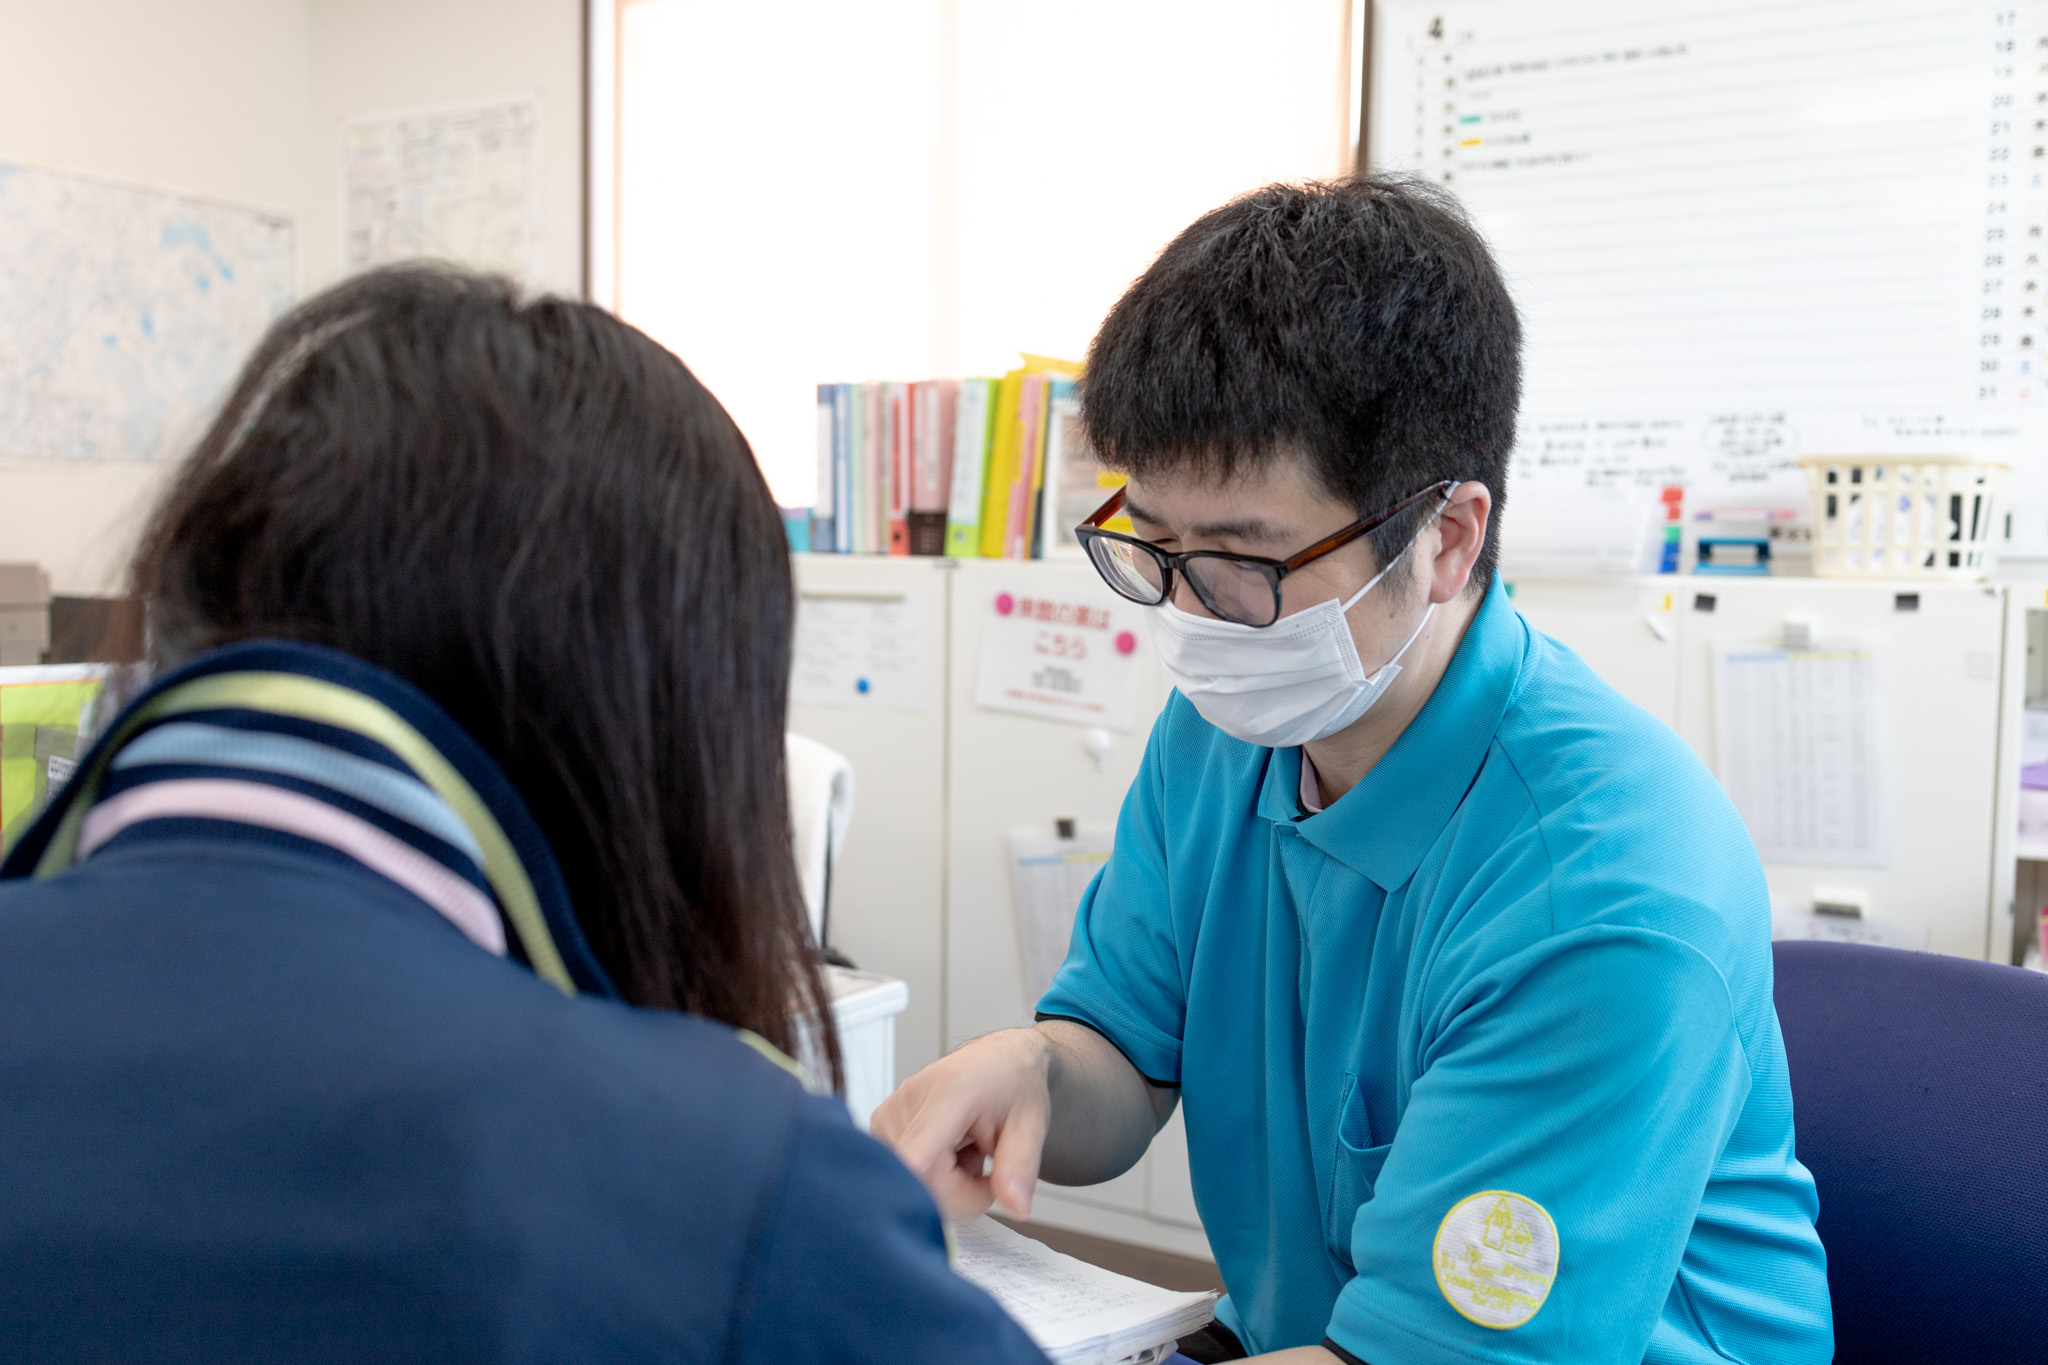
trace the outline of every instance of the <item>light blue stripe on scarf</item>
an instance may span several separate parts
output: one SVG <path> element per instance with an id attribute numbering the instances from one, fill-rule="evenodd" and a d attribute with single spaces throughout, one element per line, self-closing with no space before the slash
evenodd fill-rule
<path id="1" fill-rule="evenodd" d="M 483 860 L 480 845 L 452 808 L 421 781 L 386 766 L 316 742 L 292 736 L 243 730 L 195 722 L 174 722 L 155 727 L 122 748 L 112 761 L 112 769 L 125 770 L 148 764 L 199 764 L 250 768 L 273 772 L 319 784 L 409 822 L 463 852 L 481 867 Z"/>

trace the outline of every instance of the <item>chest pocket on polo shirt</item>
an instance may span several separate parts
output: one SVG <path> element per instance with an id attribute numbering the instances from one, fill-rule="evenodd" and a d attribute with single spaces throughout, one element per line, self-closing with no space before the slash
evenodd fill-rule
<path id="1" fill-rule="evenodd" d="M 1358 1208 L 1373 1197 L 1376 1180 L 1392 1144 L 1374 1142 L 1363 1099 L 1363 1090 L 1354 1074 L 1346 1073 L 1338 1113 L 1338 1125 L 1324 1207 L 1326 1246 L 1347 1266 L 1351 1266 L 1351 1234 Z"/>

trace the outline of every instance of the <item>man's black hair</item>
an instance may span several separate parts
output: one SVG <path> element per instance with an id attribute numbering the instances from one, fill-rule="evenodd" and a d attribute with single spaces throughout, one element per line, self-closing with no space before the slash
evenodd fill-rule
<path id="1" fill-rule="evenodd" d="M 1491 490 L 1494 512 L 1472 582 L 1479 589 L 1491 582 L 1520 389 L 1520 326 L 1513 302 L 1486 245 L 1449 192 L 1414 177 L 1363 175 L 1335 181 L 1269 185 L 1206 214 L 1176 237 L 1111 310 L 1090 347 L 1083 386 L 1084 421 L 1097 453 L 1112 467 L 1143 478 L 1184 470 L 1221 478 L 1296 454 L 1328 491 L 1366 517 L 1440 480 L 1478 480 Z M 1373 549 L 1384 563 L 1429 517 L 1432 501 L 1372 534 Z"/>

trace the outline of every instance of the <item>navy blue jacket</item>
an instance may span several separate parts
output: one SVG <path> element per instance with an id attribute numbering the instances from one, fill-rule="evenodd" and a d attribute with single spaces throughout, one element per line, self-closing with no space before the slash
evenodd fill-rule
<path id="1" fill-rule="evenodd" d="M 200 822 L 150 838 L 125 838 L 53 879 L 0 881 L 0 1354 L 10 1360 L 753 1361 L 1043 1362 L 994 1301 L 947 1270 L 934 1206 L 892 1155 L 718 1024 L 563 994 L 516 963 L 482 952 L 426 904 L 368 870 L 301 842 L 214 838 Z"/>

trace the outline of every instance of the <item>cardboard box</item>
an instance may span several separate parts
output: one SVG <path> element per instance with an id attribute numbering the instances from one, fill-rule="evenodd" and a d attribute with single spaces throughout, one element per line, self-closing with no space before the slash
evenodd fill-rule
<path id="1" fill-rule="evenodd" d="M 12 608 L 33 607 L 47 610 L 52 594 L 50 580 L 39 565 L 31 563 L 0 563 L 0 611 Z"/>
<path id="2" fill-rule="evenodd" d="M 49 604 L 51 596 L 49 579 L 40 566 L 30 563 L 0 564 L 0 666 L 39 665 L 50 644 Z"/>
<path id="3" fill-rule="evenodd" d="M 18 607 L 0 606 L 0 666 L 38 665 L 49 646 L 49 613 L 47 607 Z"/>

